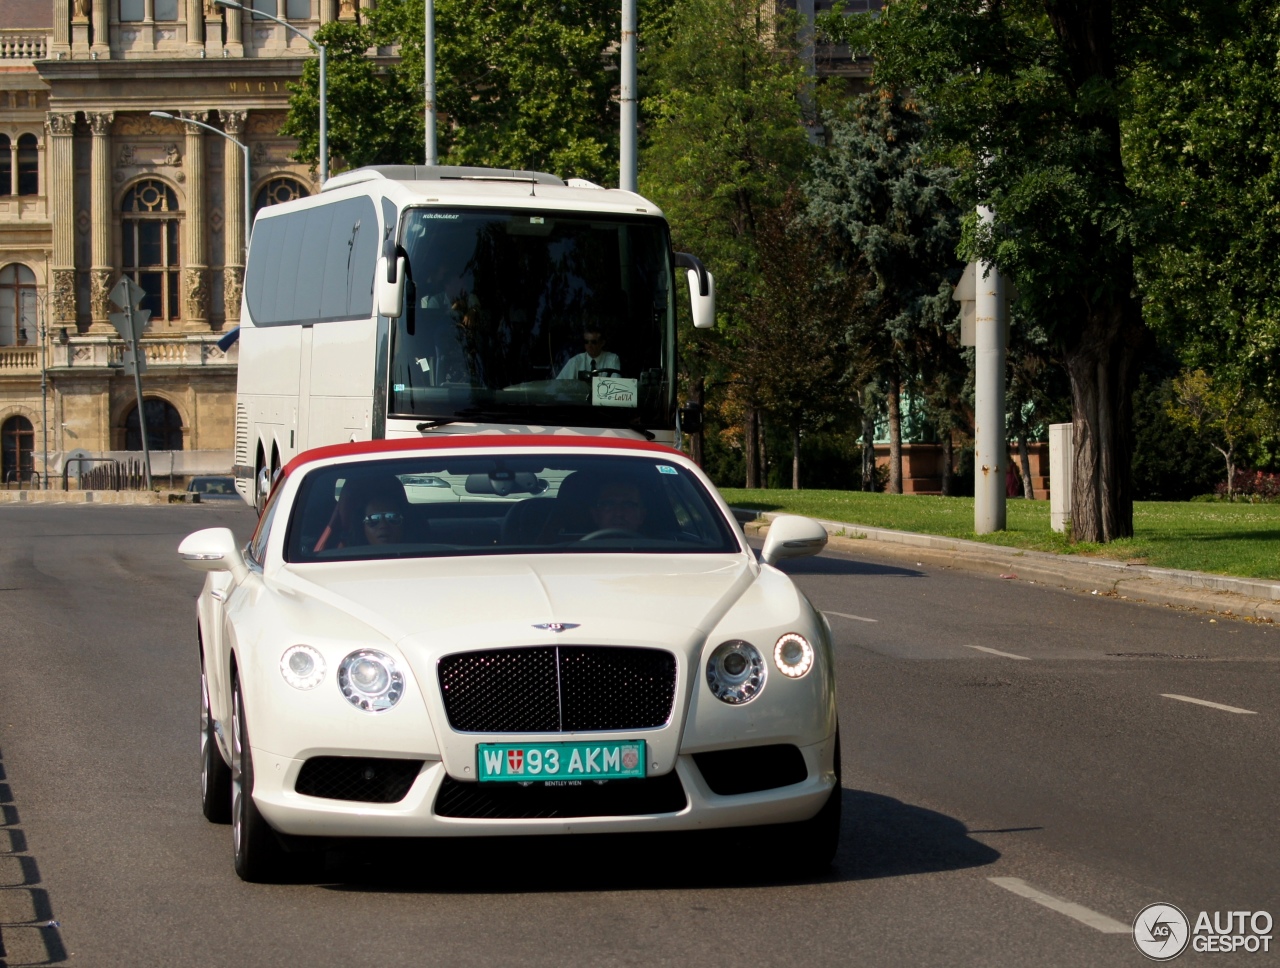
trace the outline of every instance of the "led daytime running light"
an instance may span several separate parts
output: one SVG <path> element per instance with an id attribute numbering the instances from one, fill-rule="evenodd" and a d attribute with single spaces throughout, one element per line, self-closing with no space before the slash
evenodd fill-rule
<path id="1" fill-rule="evenodd" d="M 317 650 L 307 645 L 293 645 L 284 652 L 280 661 L 280 672 L 287 683 L 300 690 L 310 690 L 323 681 L 326 671 L 324 659 Z"/>
<path id="2" fill-rule="evenodd" d="M 806 675 L 813 666 L 814 652 L 809 642 L 802 636 L 796 633 L 787 633 L 779 638 L 774 649 L 775 664 L 781 673 L 789 678 L 798 679 Z"/>

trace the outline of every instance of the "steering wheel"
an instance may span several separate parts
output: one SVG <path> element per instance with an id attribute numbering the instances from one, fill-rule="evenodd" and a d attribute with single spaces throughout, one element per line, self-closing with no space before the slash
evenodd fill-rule
<path id="1" fill-rule="evenodd" d="M 584 382 L 589 382 L 592 376 L 621 376 L 621 370 L 616 368 L 608 367 L 600 367 L 592 371 L 579 371 L 578 375 L 578 379 Z"/>
<path id="2" fill-rule="evenodd" d="M 588 541 L 605 538 L 639 538 L 644 537 L 637 532 L 621 528 L 603 528 L 588 533 L 582 536 L 579 541 Z"/>

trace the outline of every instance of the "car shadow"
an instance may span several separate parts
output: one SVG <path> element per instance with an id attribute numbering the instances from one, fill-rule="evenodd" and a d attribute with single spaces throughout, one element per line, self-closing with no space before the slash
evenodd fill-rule
<path id="1" fill-rule="evenodd" d="M 845 788 L 843 792 L 841 843 L 831 871 L 812 878 L 770 872 L 752 859 L 756 841 L 749 828 L 703 833 L 569 836 L 399 841 L 362 845 L 359 849 L 327 851 L 322 868 L 304 880 L 329 891 L 452 894 L 482 894 L 647 890 L 725 889 L 803 883 L 834 883 L 955 870 L 991 864 L 999 858 L 999 852 L 969 837 L 966 826 L 957 819 L 878 794 Z"/>
<path id="2" fill-rule="evenodd" d="M 787 575 L 868 576 L 915 578 L 927 577 L 923 571 L 870 561 L 865 561 L 823 554 L 811 557 L 783 560 L 776 566 Z"/>

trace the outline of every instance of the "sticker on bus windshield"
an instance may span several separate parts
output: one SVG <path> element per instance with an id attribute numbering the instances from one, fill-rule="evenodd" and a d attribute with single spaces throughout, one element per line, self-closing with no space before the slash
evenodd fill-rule
<path id="1" fill-rule="evenodd" d="M 659 474 L 678 475 L 678 471 L 672 466 L 663 464 L 656 465 Z"/>
<path id="2" fill-rule="evenodd" d="M 638 380 L 634 378 L 596 376 L 592 378 L 592 391 L 591 396 L 592 404 L 598 406 L 626 407 L 633 408 L 638 407 Z"/>

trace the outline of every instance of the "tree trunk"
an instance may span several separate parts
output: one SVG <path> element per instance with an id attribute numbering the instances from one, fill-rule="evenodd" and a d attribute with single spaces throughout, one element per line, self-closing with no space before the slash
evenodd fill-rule
<path id="1" fill-rule="evenodd" d="M 888 492 L 894 494 L 903 494 L 902 467 L 902 460 L 900 379 L 895 375 L 890 377 L 887 397 L 889 432 L 890 439 Z"/>
<path id="2" fill-rule="evenodd" d="M 704 465 L 704 440 L 703 431 L 700 427 L 697 433 L 690 435 L 690 456 L 694 463 L 700 467 Z M 705 419 L 705 378 L 699 377 L 692 383 L 690 392 L 691 402 L 697 404 L 701 416 Z"/>
<path id="3" fill-rule="evenodd" d="M 1035 500 L 1034 486 L 1032 482 L 1029 455 L 1027 433 L 1023 431 L 1018 434 L 1018 449 L 1024 496 L 1027 500 Z"/>
<path id="4" fill-rule="evenodd" d="M 801 435 L 799 427 L 795 426 L 792 430 L 793 458 L 792 463 L 792 490 L 800 490 L 800 453 Z"/>
<path id="5" fill-rule="evenodd" d="M 747 408 L 743 437 L 743 442 L 746 466 L 745 485 L 746 489 L 755 489 L 760 487 L 760 468 L 757 425 L 758 415 L 757 409 L 753 407 Z"/>
<path id="6" fill-rule="evenodd" d="M 755 421 L 757 429 L 758 451 L 760 487 L 766 489 L 769 485 L 769 460 L 767 446 L 765 421 L 763 412 L 756 408 Z"/>
<path id="7" fill-rule="evenodd" d="M 953 441 L 953 433 L 950 429 L 942 435 L 942 476 L 941 487 L 943 496 L 952 496 L 954 488 L 953 471 L 954 448 Z"/>
<path id="8" fill-rule="evenodd" d="M 1072 533 L 1075 541 L 1106 542 L 1133 535 L 1133 504 L 1131 463 L 1133 451 L 1132 399 L 1145 332 L 1136 300 L 1100 306 L 1087 318 L 1080 340 L 1063 354 L 1072 391 L 1074 452 L 1072 506 Z"/>
<path id="9" fill-rule="evenodd" d="M 875 423 L 876 411 L 873 388 L 868 384 L 863 393 L 862 430 L 862 491 L 867 492 L 875 492 Z"/>

